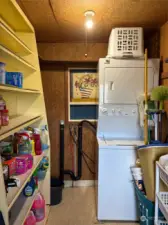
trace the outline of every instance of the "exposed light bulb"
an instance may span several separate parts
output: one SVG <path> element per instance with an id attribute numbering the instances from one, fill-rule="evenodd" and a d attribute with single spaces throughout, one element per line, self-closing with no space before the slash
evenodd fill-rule
<path id="1" fill-rule="evenodd" d="M 85 24 L 88 29 L 91 29 L 93 26 L 93 22 L 90 18 L 90 20 L 87 20 Z"/>
<path id="2" fill-rule="evenodd" d="M 93 22 L 93 17 L 95 14 L 95 12 L 90 10 L 91 11 L 86 11 L 84 14 L 85 18 L 86 16 L 85 25 L 87 29 L 91 29 L 92 28 L 94 23 Z"/>

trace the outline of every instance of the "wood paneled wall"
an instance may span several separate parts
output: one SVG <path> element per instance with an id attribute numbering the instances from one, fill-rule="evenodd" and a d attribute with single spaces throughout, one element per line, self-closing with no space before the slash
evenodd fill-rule
<path id="1" fill-rule="evenodd" d="M 52 176 L 59 176 L 59 124 L 60 120 L 65 120 L 65 169 L 72 169 L 72 153 L 73 149 L 69 149 L 72 143 L 72 139 L 69 132 L 68 113 L 68 108 L 67 95 L 68 85 L 67 81 L 68 71 L 68 67 L 96 68 L 96 63 L 76 63 L 68 64 L 62 63 L 65 65 L 59 66 L 54 63 L 47 65 L 41 65 L 43 86 L 46 105 L 49 128 L 50 133 L 51 145 L 51 161 L 52 165 L 51 169 L 52 173 Z M 90 129 L 84 128 L 83 133 L 83 149 L 91 158 L 97 162 L 97 143 L 96 138 L 94 134 Z M 93 180 L 95 176 L 91 174 L 86 166 L 85 162 L 83 160 L 82 173 L 82 180 Z M 95 171 L 95 165 L 89 161 L 88 162 L 92 170 Z M 68 175 L 65 179 L 69 179 Z"/>
<path id="2" fill-rule="evenodd" d="M 163 25 L 160 30 L 160 56 L 162 60 L 163 58 L 163 72 L 168 72 L 168 63 L 165 63 L 165 59 L 168 58 L 168 23 L 167 23 Z"/>
<path id="3" fill-rule="evenodd" d="M 69 126 L 68 119 L 68 92 L 67 94 L 68 86 L 68 79 L 67 79 L 69 67 L 78 68 L 97 68 L 97 63 L 99 58 L 105 57 L 107 53 L 107 43 L 102 43 L 88 44 L 88 58 L 85 57 L 86 47 L 84 43 L 57 43 L 53 44 L 43 43 L 38 43 L 39 56 L 43 60 L 50 62 L 46 64 L 41 65 L 43 85 L 45 100 L 46 104 L 49 127 L 51 137 L 51 158 L 52 166 L 51 168 L 52 176 L 59 176 L 59 124 L 60 120 L 65 120 L 65 169 L 72 169 L 72 150 L 70 149 L 70 145 L 72 142 L 69 131 L 68 126 Z M 93 132 L 86 128 L 84 128 L 83 137 L 83 150 L 95 161 L 95 165 L 89 161 L 88 162 L 92 170 L 97 172 L 96 168 L 97 160 L 97 143 L 95 135 Z M 95 175 L 91 174 L 88 169 L 84 161 L 83 160 L 82 171 L 82 180 L 94 180 Z M 68 175 L 65 179 L 69 179 Z M 73 62 L 71 63 L 64 63 L 67 62 Z M 56 61 L 57 63 L 53 62 Z"/>
<path id="4" fill-rule="evenodd" d="M 160 56 L 160 31 L 161 30 L 157 29 L 155 30 L 154 30 L 151 32 L 145 35 L 145 42 L 144 40 L 145 48 L 149 49 L 148 50 L 148 57 L 151 58 L 159 58 Z"/>
<path id="5" fill-rule="evenodd" d="M 87 49 L 85 43 L 38 43 L 38 49 L 40 58 L 44 60 L 55 61 L 72 61 L 70 62 L 92 61 L 96 62 L 101 58 L 105 57 L 107 54 L 108 43 L 89 43 L 88 42 Z M 87 57 L 85 57 L 86 52 L 87 53 L 88 53 Z"/>
<path id="6" fill-rule="evenodd" d="M 167 86 L 168 86 L 168 63 L 165 62 L 166 59 L 168 59 L 168 23 L 167 23 L 163 25 L 160 30 L 160 57 L 162 61 L 161 76 L 161 84 Z M 168 115 L 168 101 L 165 101 L 165 108 Z"/>

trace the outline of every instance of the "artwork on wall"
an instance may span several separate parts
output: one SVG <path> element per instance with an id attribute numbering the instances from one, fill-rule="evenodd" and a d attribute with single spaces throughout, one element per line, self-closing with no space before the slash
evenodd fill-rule
<path id="1" fill-rule="evenodd" d="M 70 70 L 71 80 L 71 99 L 72 103 L 74 101 L 97 101 L 98 97 L 98 80 L 97 71 L 92 69 L 93 70 L 86 69 L 82 69 L 84 70 Z"/>

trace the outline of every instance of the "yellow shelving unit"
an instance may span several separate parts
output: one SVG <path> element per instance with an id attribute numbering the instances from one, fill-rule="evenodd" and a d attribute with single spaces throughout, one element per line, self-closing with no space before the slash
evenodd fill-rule
<path id="1" fill-rule="evenodd" d="M 19 56 L 27 55 L 32 54 L 32 52 L 18 37 L 10 30 L 0 21 L 0 42 L 3 47 L 7 48 L 14 53 Z"/>
<path id="2" fill-rule="evenodd" d="M 46 112 L 41 77 L 40 69 L 39 65 L 37 47 L 34 29 L 30 22 L 20 8 L 15 0 L 1 0 L 0 15 L 0 62 L 4 62 L 6 65 L 6 71 L 13 72 L 17 71 L 23 73 L 23 88 L 19 88 L 8 85 L 4 85 L 0 84 L 0 95 L 2 95 L 6 102 L 7 107 L 9 110 L 9 117 L 10 115 L 9 125 L 1 128 L 0 131 L 0 142 L 22 129 L 28 126 L 37 127 L 39 128 L 43 125 L 47 125 Z M 49 211 L 50 197 L 50 166 L 47 172 L 45 179 L 40 184 L 38 189 L 32 197 L 26 199 L 23 205 L 21 205 L 20 198 L 23 189 L 30 178 L 40 163 L 44 155 L 47 155 L 50 159 L 50 148 L 41 155 L 34 157 L 34 163 L 33 168 L 23 175 L 17 176 L 20 180 L 20 187 L 10 188 L 6 196 L 6 192 L 3 177 L 3 171 L 2 169 L 1 156 L 0 159 L 0 210 L 2 213 L 5 221 L 5 225 L 23 225 L 31 207 L 36 193 L 39 191 L 43 194 L 46 204 L 46 219 L 37 225 L 45 225 Z M 9 213 L 18 207 L 20 210 L 14 221 L 9 217 Z"/>
<path id="3" fill-rule="evenodd" d="M 29 72 L 35 72 L 36 70 L 36 68 L 25 61 L 25 60 L 18 56 L 13 53 L 6 48 L 1 45 L 0 46 L 0 60 L 4 62 L 6 62 L 7 68 L 11 68 L 14 71 L 25 71 L 25 70 Z"/>
<path id="4" fill-rule="evenodd" d="M 38 192 L 38 190 L 35 190 L 34 195 L 28 198 L 27 199 L 24 203 L 22 208 L 18 216 L 12 225 L 23 225 L 25 221 L 27 216 L 28 216 L 29 211 L 30 211 L 33 204 L 33 202 L 35 198 L 35 196 Z"/>
<path id="5" fill-rule="evenodd" d="M 35 190 L 34 195 L 26 199 L 26 201 L 24 201 L 23 206 L 21 209 L 20 213 L 19 214 L 16 218 L 15 221 L 12 221 L 12 225 L 16 225 L 21 224 L 19 225 L 24 225 L 24 223 L 29 213 L 29 211 L 30 211 L 33 204 L 33 202 L 37 193 L 40 191 L 40 188 L 42 184 L 42 182 L 39 182 L 38 184 L 38 188 Z M 45 207 L 46 213 L 46 218 L 42 221 L 38 223 L 35 224 L 37 225 L 45 225 L 45 221 L 46 221 L 48 216 L 50 207 L 46 205 L 46 209 Z"/>
<path id="6" fill-rule="evenodd" d="M 10 85 L 6 85 L 0 84 L 0 91 L 3 92 L 19 92 L 33 94 L 40 94 L 42 93 L 38 90 L 30 89 L 18 88 Z"/>
<path id="7" fill-rule="evenodd" d="M 24 32 L 33 32 L 34 34 L 34 29 L 33 27 L 15 0 L 1 0 L 1 6 L 2 10 L 0 12 L 0 16 L 5 22 L 6 23 L 15 31 Z"/>
<path id="8" fill-rule="evenodd" d="M 22 191 L 28 181 L 31 177 L 34 172 L 39 165 L 43 157 L 46 156 L 49 150 L 48 151 L 46 150 L 43 154 L 38 156 L 34 156 L 34 160 L 33 167 L 32 169 L 27 171 L 27 173 L 17 176 L 18 179 L 19 177 L 20 183 L 20 187 L 16 187 L 12 188 L 10 192 L 7 195 L 8 210 L 10 210 L 13 205 Z"/>
<path id="9" fill-rule="evenodd" d="M 24 128 L 31 125 L 36 122 L 42 119 L 42 116 L 41 115 L 27 116 L 29 115 L 24 115 L 22 116 L 15 116 L 10 118 L 10 122 L 8 126 L 5 126 L 0 129 L 0 140 L 2 140 Z"/>

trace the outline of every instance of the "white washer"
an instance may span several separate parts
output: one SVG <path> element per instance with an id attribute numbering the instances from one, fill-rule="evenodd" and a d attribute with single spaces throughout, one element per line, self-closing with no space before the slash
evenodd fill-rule
<path id="1" fill-rule="evenodd" d="M 137 207 L 134 188 L 133 185 L 132 178 L 130 170 L 130 166 L 135 164 L 136 158 L 136 149 L 135 145 L 141 145 L 144 143 L 141 141 L 130 141 L 132 140 L 124 141 L 115 141 L 99 139 L 98 138 L 99 150 L 98 178 L 98 220 L 108 220 L 131 221 L 138 221 L 137 214 Z"/>

